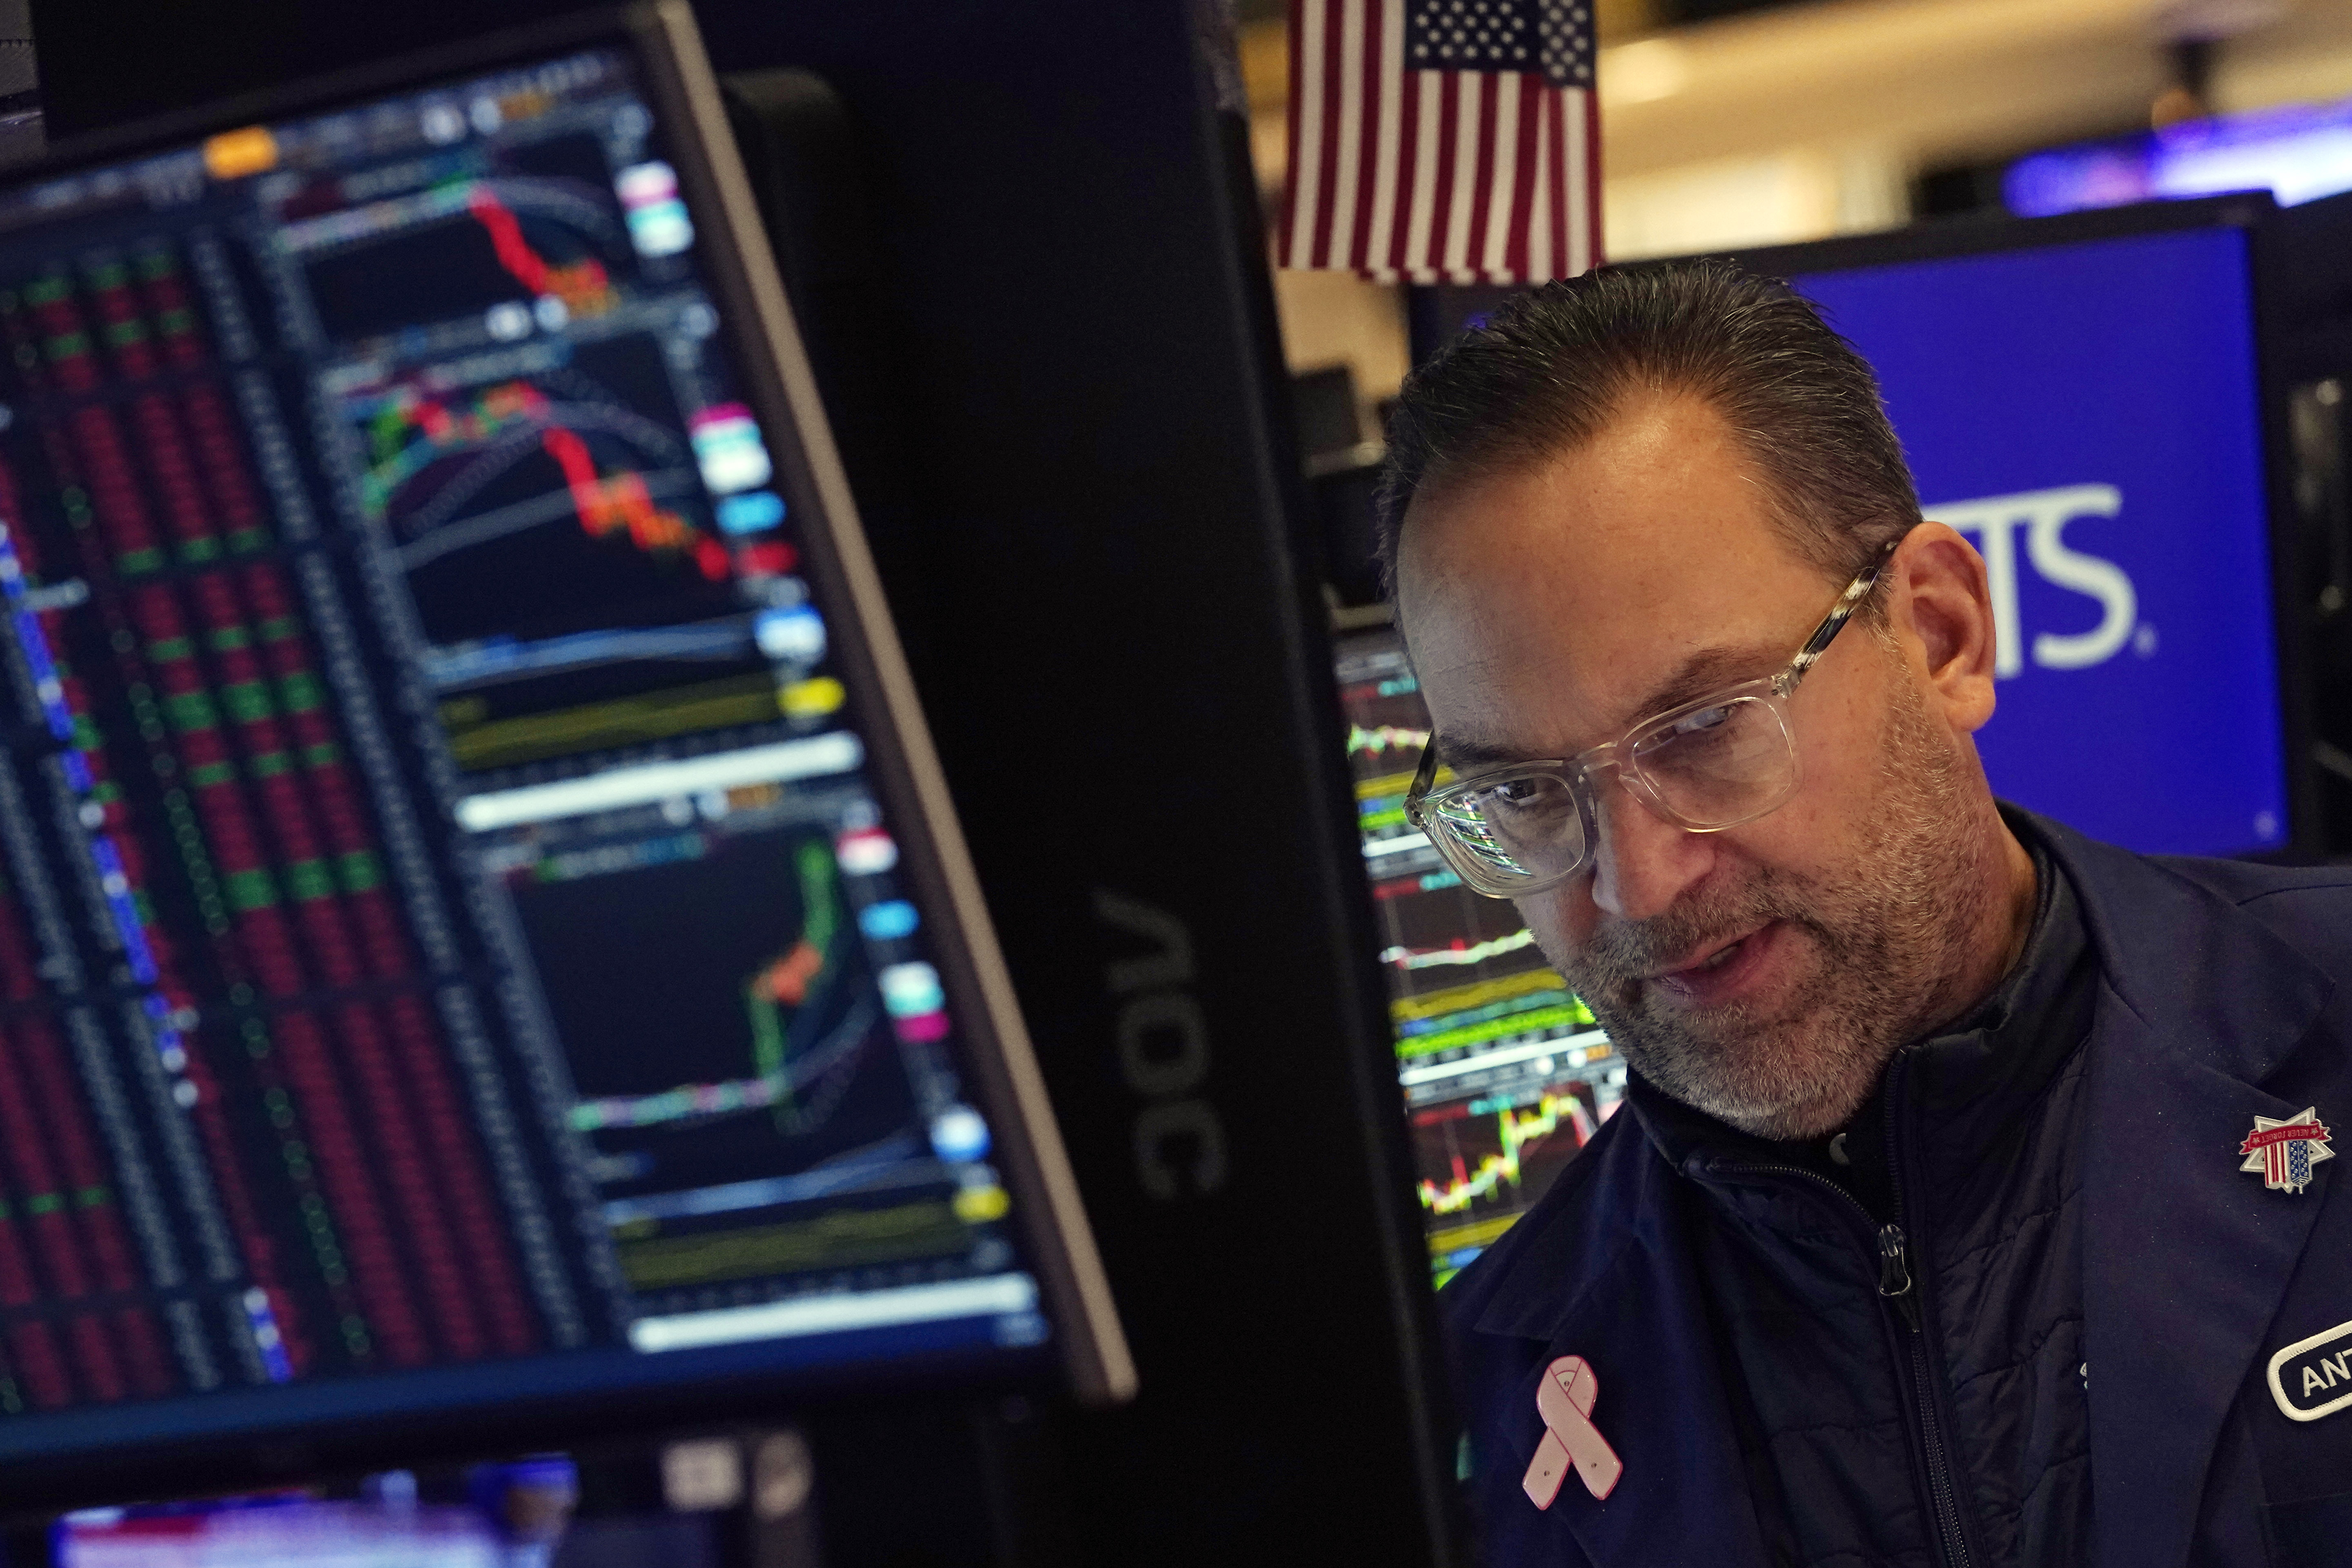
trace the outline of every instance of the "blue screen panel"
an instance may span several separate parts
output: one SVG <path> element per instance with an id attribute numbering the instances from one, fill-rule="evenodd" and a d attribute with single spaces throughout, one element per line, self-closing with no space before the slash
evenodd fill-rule
<path id="1" fill-rule="evenodd" d="M 1997 793 L 2099 837 L 2147 852 L 2242 853 L 2284 843 L 2289 831 L 2247 242 L 2238 229 L 2206 229 L 1800 276 L 1791 279 L 1874 363 L 1918 481 L 1927 517 L 1959 527 L 1986 555 L 2000 628 L 1997 712 L 1978 741 Z"/>

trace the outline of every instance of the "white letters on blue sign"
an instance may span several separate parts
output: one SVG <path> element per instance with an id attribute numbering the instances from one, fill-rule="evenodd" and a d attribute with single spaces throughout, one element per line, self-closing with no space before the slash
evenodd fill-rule
<path id="1" fill-rule="evenodd" d="M 2137 624 L 2137 595 L 2130 580 L 2115 563 L 2070 549 L 2062 537 L 2066 522 L 2080 516 L 2116 517 L 2121 510 L 2120 490 L 2109 484 L 2084 484 L 1927 506 L 1923 515 L 1972 534 L 1986 563 L 1996 625 L 1996 677 L 2007 679 L 2022 673 L 2028 646 L 2020 619 L 2015 532 L 2026 529 L 2026 555 L 2034 571 L 2043 581 L 2095 600 L 2102 608 L 2102 620 L 2087 633 L 2043 633 L 2030 639 L 2035 666 L 2062 671 L 2090 668 L 2111 658 L 2130 638 Z"/>

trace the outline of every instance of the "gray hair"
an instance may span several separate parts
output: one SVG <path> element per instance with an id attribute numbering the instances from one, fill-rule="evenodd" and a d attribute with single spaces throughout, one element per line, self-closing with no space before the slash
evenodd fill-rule
<path id="1" fill-rule="evenodd" d="M 1389 454 L 1378 500 L 1378 545 L 1383 578 L 1393 593 L 1399 541 L 1409 503 L 1423 489 L 1527 468 L 1596 437 L 1629 396 L 1641 392 L 1690 394 L 1714 406 L 1755 463 L 1778 521 L 1799 554 L 1833 579 L 1850 575 L 1919 520 L 1916 489 L 1866 361 L 1789 286 L 1718 260 L 1602 268 L 1517 295 L 1408 378 L 1388 424 Z"/>

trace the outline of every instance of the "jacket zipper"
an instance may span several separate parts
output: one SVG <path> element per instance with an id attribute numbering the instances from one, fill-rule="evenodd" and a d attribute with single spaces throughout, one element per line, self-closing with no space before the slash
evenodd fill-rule
<path id="1" fill-rule="evenodd" d="M 1735 1163 L 1714 1166 L 1717 1172 L 1792 1176 L 1819 1186 L 1861 1215 L 1866 1226 L 1874 1226 L 1879 1269 L 1878 1292 L 1903 1322 L 1912 1373 L 1912 1396 L 1927 1460 L 1936 1528 L 1948 1568 L 1972 1568 L 1950 1474 L 1948 1454 L 1929 1380 L 1931 1373 L 1918 1297 L 1909 1268 L 1906 1237 L 1900 1223 L 1879 1224 L 1860 1201 L 1837 1183 L 1800 1166 L 1769 1163 Z M 1892 1175 L 1893 1129 L 1891 1117 L 1888 1129 L 1890 1172 Z M 1896 1176 L 1897 1208 L 1900 1212 L 1900 1182 Z"/>
<path id="2" fill-rule="evenodd" d="M 1902 1267 L 1900 1297 L 1911 1332 L 1909 1345 L 1914 1371 L 1913 1392 L 1918 1413 L 1937 1519 L 1948 1568 L 1971 1568 L 1950 1461 L 1937 1404 L 1918 1292 L 1914 1291 L 1899 1222 L 1882 1230 L 1882 1295 L 1886 1294 L 1889 1262 Z M 1904 1216 L 1904 1168 L 1896 1143 L 1900 1081 L 1906 1064 L 1900 1052 L 1889 1064 L 1884 1091 L 1886 1105 L 1885 1144 L 1888 1175 L 1898 1222 Z M 1892 1257 L 1886 1255 L 1891 1238 Z"/>

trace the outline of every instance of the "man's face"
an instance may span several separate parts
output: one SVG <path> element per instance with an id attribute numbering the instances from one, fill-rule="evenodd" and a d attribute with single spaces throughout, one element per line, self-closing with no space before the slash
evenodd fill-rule
<path id="1" fill-rule="evenodd" d="M 1953 711 L 1896 580 L 1891 631 L 1856 619 L 1808 676 L 1790 706 L 1803 781 L 1792 800 L 1758 821 L 1720 833 L 1691 834 L 1654 816 L 1608 771 L 1594 778 L 1601 834 L 1592 867 L 1564 885 L 1518 901 L 1539 942 L 1644 1077 L 1684 1101 L 1767 1138 L 1815 1137 L 1844 1123 L 1869 1093 L 1890 1053 L 1965 997 L 1997 881 L 1978 837 L 1956 829 L 1985 798 L 1967 731 L 1982 719 Z M 1648 397 L 1629 405 L 1595 440 L 1538 467 L 1429 491 L 1413 502 L 1399 561 L 1399 611 L 1447 761 L 1458 767 L 1573 755 L 1676 703 L 1780 670 L 1826 613 L 1843 585 L 1798 556 L 1773 521 L 1753 467 L 1713 409 L 1690 398 Z"/>

